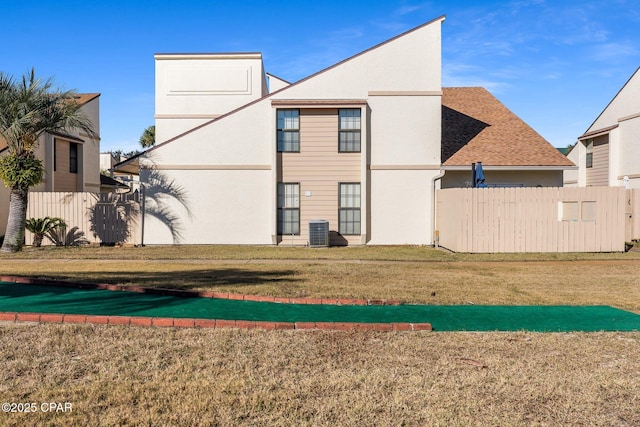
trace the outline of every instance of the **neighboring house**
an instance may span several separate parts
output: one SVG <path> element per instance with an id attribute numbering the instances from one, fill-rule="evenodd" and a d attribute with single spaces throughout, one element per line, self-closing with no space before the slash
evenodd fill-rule
<path id="1" fill-rule="evenodd" d="M 105 152 L 100 154 L 100 180 L 101 184 L 100 193 L 107 193 L 116 192 L 120 193 L 138 190 L 139 189 L 138 180 L 138 173 L 134 176 L 130 174 L 116 173 L 114 171 L 114 166 L 121 161 L 126 160 L 119 153 Z"/>
<path id="2" fill-rule="evenodd" d="M 595 120 L 585 133 L 578 138 L 578 142 L 574 148 L 569 154 L 579 167 L 577 175 L 565 177 L 565 182 L 570 185 L 574 180 L 578 186 L 625 186 L 629 188 L 640 188 L 640 69 L 639 67 Z"/>
<path id="3" fill-rule="evenodd" d="M 112 170 L 114 165 L 120 162 L 119 156 L 115 155 L 111 152 L 104 152 L 100 154 L 100 169 L 101 173 L 108 172 Z"/>
<path id="4" fill-rule="evenodd" d="M 31 191 L 62 192 L 76 191 L 99 192 L 101 187 L 99 158 L 100 148 L 100 138 L 95 139 L 85 133 L 81 133 L 72 130 L 68 133 L 46 133 L 39 138 L 38 145 L 35 151 L 36 157 L 44 161 L 44 175 L 41 183 L 31 188 Z M 95 132 L 99 135 L 100 124 L 99 119 L 99 94 L 95 93 L 77 95 L 77 101 L 82 105 L 81 109 L 93 123 Z M 0 235 L 4 234 L 8 213 L 9 190 L 0 182 Z M 0 156 L 6 149 L 6 144 L 0 143 Z"/>
<path id="5" fill-rule="evenodd" d="M 446 172 L 442 180 L 442 188 L 471 187 L 472 181 L 471 164 L 482 162 L 487 187 L 563 187 L 563 171 L 575 169 L 575 165 L 521 119 L 507 108 L 483 87 L 454 87 L 443 88 L 442 107 L 442 156 L 443 168 Z"/>
<path id="6" fill-rule="evenodd" d="M 106 175 L 102 174 L 100 176 L 100 193 L 125 193 L 131 190 L 129 186 L 118 180 Z"/>
<path id="7" fill-rule="evenodd" d="M 579 143 L 575 143 L 566 153 L 566 157 L 573 163 L 579 166 L 574 169 L 564 171 L 563 178 L 563 187 L 578 187 L 578 179 L 580 172 L 579 168 L 580 162 L 579 153 L 580 155 Z"/>
<path id="8" fill-rule="evenodd" d="M 309 221 L 328 220 L 333 244 L 431 244 L 433 240 L 433 182 L 440 172 L 441 80 L 441 24 L 445 17 L 440 17 L 293 84 L 271 76 L 272 93 L 268 92 L 260 54 L 156 54 L 156 137 L 160 143 L 140 156 L 115 166 L 119 171 L 134 172 L 139 165 L 146 196 L 144 226 L 145 243 L 292 244 L 305 245 L 309 240 Z"/>

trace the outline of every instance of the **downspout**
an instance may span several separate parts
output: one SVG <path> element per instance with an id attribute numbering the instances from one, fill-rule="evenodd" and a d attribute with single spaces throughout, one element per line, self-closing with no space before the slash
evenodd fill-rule
<path id="1" fill-rule="evenodd" d="M 432 178 L 432 199 L 433 215 L 432 213 L 433 221 L 433 246 L 437 249 L 439 246 L 439 231 L 437 228 L 437 220 L 436 189 L 436 181 L 440 180 L 445 174 L 445 170 L 440 170 L 439 174 Z"/>
<path id="2" fill-rule="evenodd" d="M 145 185 L 141 183 L 140 184 L 140 196 L 141 200 L 140 201 L 141 221 L 140 247 L 144 247 L 144 232 L 145 220 L 144 222 L 145 216 L 145 198 L 146 200 L 145 191 Z"/>

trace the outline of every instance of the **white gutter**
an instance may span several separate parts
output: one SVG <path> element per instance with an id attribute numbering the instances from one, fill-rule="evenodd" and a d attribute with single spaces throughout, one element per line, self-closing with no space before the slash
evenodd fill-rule
<path id="1" fill-rule="evenodd" d="M 579 168 L 576 166 L 516 166 L 518 165 L 510 166 L 490 166 L 492 165 L 485 166 L 483 162 L 483 170 L 485 171 L 489 170 L 500 171 L 539 171 L 562 170 L 576 170 Z M 465 165 L 463 166 L 443 166 L 442 169 L 446 171 L 454 171 L 458 170 L 469 171 L 469 165 Z"/>

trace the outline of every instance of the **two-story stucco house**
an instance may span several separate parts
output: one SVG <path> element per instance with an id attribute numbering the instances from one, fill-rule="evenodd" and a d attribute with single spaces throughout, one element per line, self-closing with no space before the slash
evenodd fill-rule
<path id="1" fill-rule="evenodd" d="M 430 244 L 432 240 L 433 194 L 434 180 L 440 173 L 441 98 L 441 25 L 445 17 L 440 17 L 293 84 L 271 75 L 267 84 L 260 53 L 210 54 L 156 54 L 156 139 L 163 142 L 136 158 L 116 166 L 121 172 L 140 167 L 140 179 L 146 190 L 145 243 L 293 244 L 304 245 L 309 241 L 309 221 L 328 220 L 333 244 Z"/>

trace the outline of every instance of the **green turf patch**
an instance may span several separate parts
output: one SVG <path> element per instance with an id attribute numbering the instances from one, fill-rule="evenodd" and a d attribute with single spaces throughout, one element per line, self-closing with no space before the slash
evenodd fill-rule
<path id="1" fill-rule="evenodd" d="M 203 298 L 191 298 L 89 289 L 78 289 L 52 286 L 26 285 L 0 282 L 0 312 L 30 312 L 68 314 L 189 318 L 290 322 L 431 323 L 435 331 L 526 331 L 552 332 L 575 331 L 640 331 L 640 315 L 606 306 L 477 306 L 473 305 L 451 306 L 417 305 L 383 306 L 355 306 L 286 304 Z"/>

